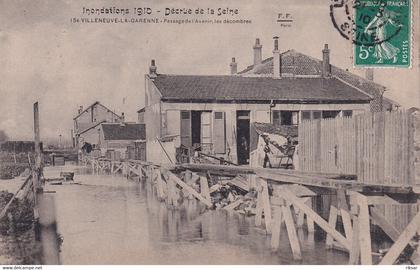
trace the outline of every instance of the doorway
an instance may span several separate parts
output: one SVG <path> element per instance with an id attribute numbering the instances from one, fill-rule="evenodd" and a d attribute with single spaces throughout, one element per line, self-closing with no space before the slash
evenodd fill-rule
<path id="1" fill-rule="evenodd" d="M 192 143 L 193 149 L 200 151 L 201 137 L 201 111 L 192 111 L 191 113 L 191 117 L 192 137 Z"/>
<path id="2" fill-rule="evenodd" d="M 240 165 L 244 165 L 249 164 L 250 150 L 249 152 L 250 142 L 250 112 L 248 111 L 237 111 L 237 117 L 236 121 L 237 127 L 237 134 L 236 138 L 237 142 L 237 146 L 238 164 Z"/>

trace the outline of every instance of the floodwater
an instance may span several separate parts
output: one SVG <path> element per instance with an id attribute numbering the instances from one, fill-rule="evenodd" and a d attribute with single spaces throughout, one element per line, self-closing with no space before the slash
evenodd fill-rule
<path id="1" fill-rule="evenodd" d="M 56 190 L 55 202 L 58 231 L 63 238 L 60 256 L 62 264 L 347 264 L 348 256 L 338 251 L 326 250 L 324 242 L 315 239 L 302 231 L 299 232 L 303 261 L 298 262 L 293 260 L 285 228 L 282 228 L 280 249 L 272 253 L 270 246 L 270 236 L 265 234 L 264 230 L 255 227 L 253 218 L 223 211 L 207 211 L 196 205 L 190 205 L 188 209 L 175 210 L 167 208 L 166 204 L 158 201 L 148 185 L 116 176 L 87 174 L 75 168 L 55 167 L 57 168 L 46 168 L 46 175 L 72 170 L 76 170 L 75 181 L 81 183 L 72 185 L 46 185 L 46 190 Z"/>

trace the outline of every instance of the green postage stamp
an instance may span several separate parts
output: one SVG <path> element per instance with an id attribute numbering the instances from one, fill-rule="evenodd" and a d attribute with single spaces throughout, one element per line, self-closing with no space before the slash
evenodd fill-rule
<path id="1" fill-rule="evenodd" d="M 354 52 L 354 63 L 356 67 L 399 67 L 408 68 L 411 64 L 411 4 L 410 0 L 357 0 L 354 4 L 353 8 L 354 16 L 353 34 Z"/>

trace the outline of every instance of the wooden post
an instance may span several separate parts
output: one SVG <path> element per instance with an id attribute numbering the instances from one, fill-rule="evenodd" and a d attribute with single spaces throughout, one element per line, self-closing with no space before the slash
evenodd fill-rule
<path id="1" fill-rule="evenodd" d="M 265 226 L 268 233 L 271 233 L 272 220 L 271 211 L 271 207 L 268 190 L 267 181 L 263 179 L 260 179 L 261 183 L 262 191 L 261 191 L 263 206 L 264 216 Z"/>
<path id="2" fill-rule="evenodd" d="M 35 167 L 33 180 L 35 192 L 36 192 L 41 188 L 40 177 L 40 176 L 42 172 L 42 155 L 40 142 L 39 111 L 38 102 L 37 102 L 33 104 L 34 122 L 34 132 L 35 154 Z"/>
<path id="3" fill-rule="evenodd" d="M 353 229 L 354 227 L 352 234 L 351 247 L 349 257 L 349 264 L 352 265 L 359 264 L 360 253 L 359 236 L 359 227 L 358 220 L 357 216 L 354 216 L 353 219 Z"/>
<path id="4" fill-rule="evenodd" d="M 40 138 L 39 117 L 39 113 L 38 102 L 37 102 L 33 104 L 34 122 L 34 132 L 35 154 L 35 164 L 34 169 L 32 173 L 33 188 L 34 196 L 34 216 L 36 225 L 36 227 L 39 221 L 39 215 L 38 196 L 40 185 L 40 178 L 39 180 L 40 174 L 41 161 Z M 39 239 L 41 235 L 36 235 L 36 238 Z M 36 234 L 40 231 L 39 230 L 35 230 Z"/>
<path id="5" fill-rule="evenodd" d="M 363 194 L 357 193 L 356 197 L 359 207 L 358 223 L 359 227 L 358 229 L 359 237 L 360 248 L 361 264 L 366 265 L 372 265 L 372 252 L 371 245 L 370 226 L 369 211 L 368 206 L 367 199 Z"/>
<path id="6" fill-rule="evenodd" d="M 200 192 L 203 197 L 209 200 L 211 200 L 207 178 L 206 176 L 201 176 L 200 179 Z"/>
<path id="7" fill-rule="evenodd" d="M 276 205 L 273 207 L 274 217 L 273 215 L 274 220 L 272 229 L 271 242 L 271 247 L 273 250 L 277 250 L 279 246 L 280 240 L 281 231 L 282 219 L 282 210 L 281 206 Z"/>
<path id="8" fill-rule="evenodd" d="M 257 181 L 257 200 L 256 209 L 255 222 L 255 226 L 261 226 L 262 222 L 263 204 L 262 194 L 262 190 L 261 181 Z"/>
<path id="9" fill-rule="evenodd" d="M 315 231 L 314 222 L 312 218 L 307 215 L 306 214 L 307 227 L 308 233 L 313 234 Z M 309 200 L 307 202 L 308 208 L 309 206 L 311 210 L 312 208 L 312 198 L 309 198 Z"/>
<path id="10" fill-rule="evenodd" d="M 349 250 L 351 247 L 350 241 L 346 238 L 334 228 L 329 225 L 326 221 L 310 208 L 296 197 L 293 193 L 288 190 L 284 188 L 278 191 L 279 195 L 287 201 L 290 202 L 301 210 L 303 210 L 307 216 L 313 219 L 316 224 L 329 234 L 347 249 Z"/>
<path id="11" fill-rule="evenodd" d="M 371 207 L 371 217 L 374 222 L 380 227 L 395 243 L 400 235 L 400 232 L 388 221 L 386 219 L 380 212 L 375 209 L 375 207 Z M 412 255 L 410 258 L 413 264 L 418 265 L 420 264 L 420 256 L 417 250 L 415 253 L 414 251 Z M 414 250 L 417 247 L 409 242 L 409 246 L 410 244 Z"/>
<path id="12" fill-rule="evenodd" d="M 42 264 L 59 265 L 59 258 L 56 227 L 55 210 L 54 194 L 47 193 L 39 194 L 39 206 L 40 216 L 39 220 L 41 235 L 42 251 L 42 255 L 41 260 Z"/>
<path id="13" fill-rule="evenodd" d="M 331 205 L 330 209 L 329 218 L 328 222 L 331 227 L 335 229 L 336 227 L 338 212 L 336 207 L 332 205 Z M 332 248 L 333 244 L 333 237 L 329 234 L 327 234 L 326 243 L 327 248 Z"/>
<path id="14" fill-rule="evenodd" d="M 41 242 L 42 249 L 41 264 L 59 264 L 59 259 L 57 241 L 57 237 L 55 217 L 54 194 L 47 194 L 43 193 L 43 184 L 41 180 L 42 170 L 42 154 L 40 138 L 39 113 L 38 102 L 33 104 L 34 118 L 34 130 L 35 152 L 36 153 L 35 160 L 35 166 L 33 174 L 34 197 L 35 203 L 34 209 L 35 223 L 35 238 Z"/>
<path id="15" fill-rule="evenodd" d="M 143 179 L 143 172 L 142 165 L 138 165 L 138 171 L 139 181 L 142 181 Z"/>
<path id="16" fill-rule="evenodd" d="M 159 200 L 160 198 L 161 200 L 165 199 L 164 184 L 163 180 L 162 179 L 161 173 L 159 169 L 157 169 L 157 187 Z"/>
<path id="17" fill-rule="evenodd" d="M 343 223 L 345 234 L 347 239 L 351 240 L 352 238 L 353 229 L 351 222 L 351 218 L 350 213 L 343 209 L 340 209 L 341 216 Z"/>
<path id="18" fill-rule="evenodd" d="M 302 211 L 298 211 L 297 216 L 297 226 L 298 228 L 302 228 L 304 224 L 304 212 Z"/>
<path id="19" fill-rule="evenodd" d="M 282 207 L 282 211 L 285 221 L 289 240 L 292 251 L 293 257 L 296 260 L 301 260 L 302 258 L 299 240 L 297 235 L 295 226 L 290 207 L 292 206 L 288 205 L 283 205 Z"/>
<path id="20" fill-rule="evenodd" d="M 348 239 L 351 241 L 352 237 L 352 230 L 351 217 L 349 211 L 349 207 L 346 198 L 346 194 L 344 189 L 339 189 L 338 191 L 337 189 L 338 209 L 339 213 L 341 216 L 343 224 L 346 237 Z"/>
<path id="21" fill-rule="evenodd" d="M 196 198 L 200 201 L 204 203 L 207 207 L 212 207 L 213 205 L 210 200 L 205 198 L 199 193 L 191 187 L 189 186 L 184 182 L 180 180 L 177 176 L 170 172 L 168 172 L 169 178 L 170 179 L 174 181 L 177 184 L 183 189 L 186 190 Z"/>
<path id="22" fill-rule="evenodd" d="M 409 243 L 409 241 L 413 238 L 420 226 L 420 212 L 418 212 L 414 218 L 412 220 L 407 226 L 386 254 L 380 263 L 380 265 L 387 265 L 394 264 L 395 261 L 404 249 Z"/>

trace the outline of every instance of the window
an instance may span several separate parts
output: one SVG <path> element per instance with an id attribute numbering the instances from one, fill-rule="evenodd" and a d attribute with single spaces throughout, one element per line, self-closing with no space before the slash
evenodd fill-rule
<path id="1" fill-rule="evenodd" d="M 213 133 L 213 141 L 214 153 L 219 154 L 224 154 L 226 151 L 226 138 L 225 125 L 224 112 L 214 112 Z"/>
<path id="2" fill-rule="evenodd" d="M 312 111 L 312 119 L 321 119 L 321 111 Z"/>
<path id="3" fill-rule="evenodd" d="M 181 114 L 181 119 L 185 120 L 190 119 L 190 112 L 188 111 L 182 111 Z"/>
<path id="4" fill-rule="evenodd" d="M 215 112 L 215 119 L 223 119 L 223 112 Z"/>
<path id="5" fill-rule="evenodd" d="M 310 120 L 311 118 L 311 111 L 302 111 L 302 120 Z"/>
<path id="6" fill-rule="evenodd" d="M 353 113 L 353 111 L 351 110 L 343 110 L 342 113 L 343 117 L 352 117 Z"/>
<path id="7" fill-rule="evenodd" d="M 273 124 L 276 125 L 298 125 L 299 121 L 299 112 L 297 111 L 273 111 Z"/>
<path id="8" fill-rule="evenodd" d="M 322 118 L 324 119 L 331 118 L 335 118 L 339 115 L 340 111 L 322 111 Z"/>

